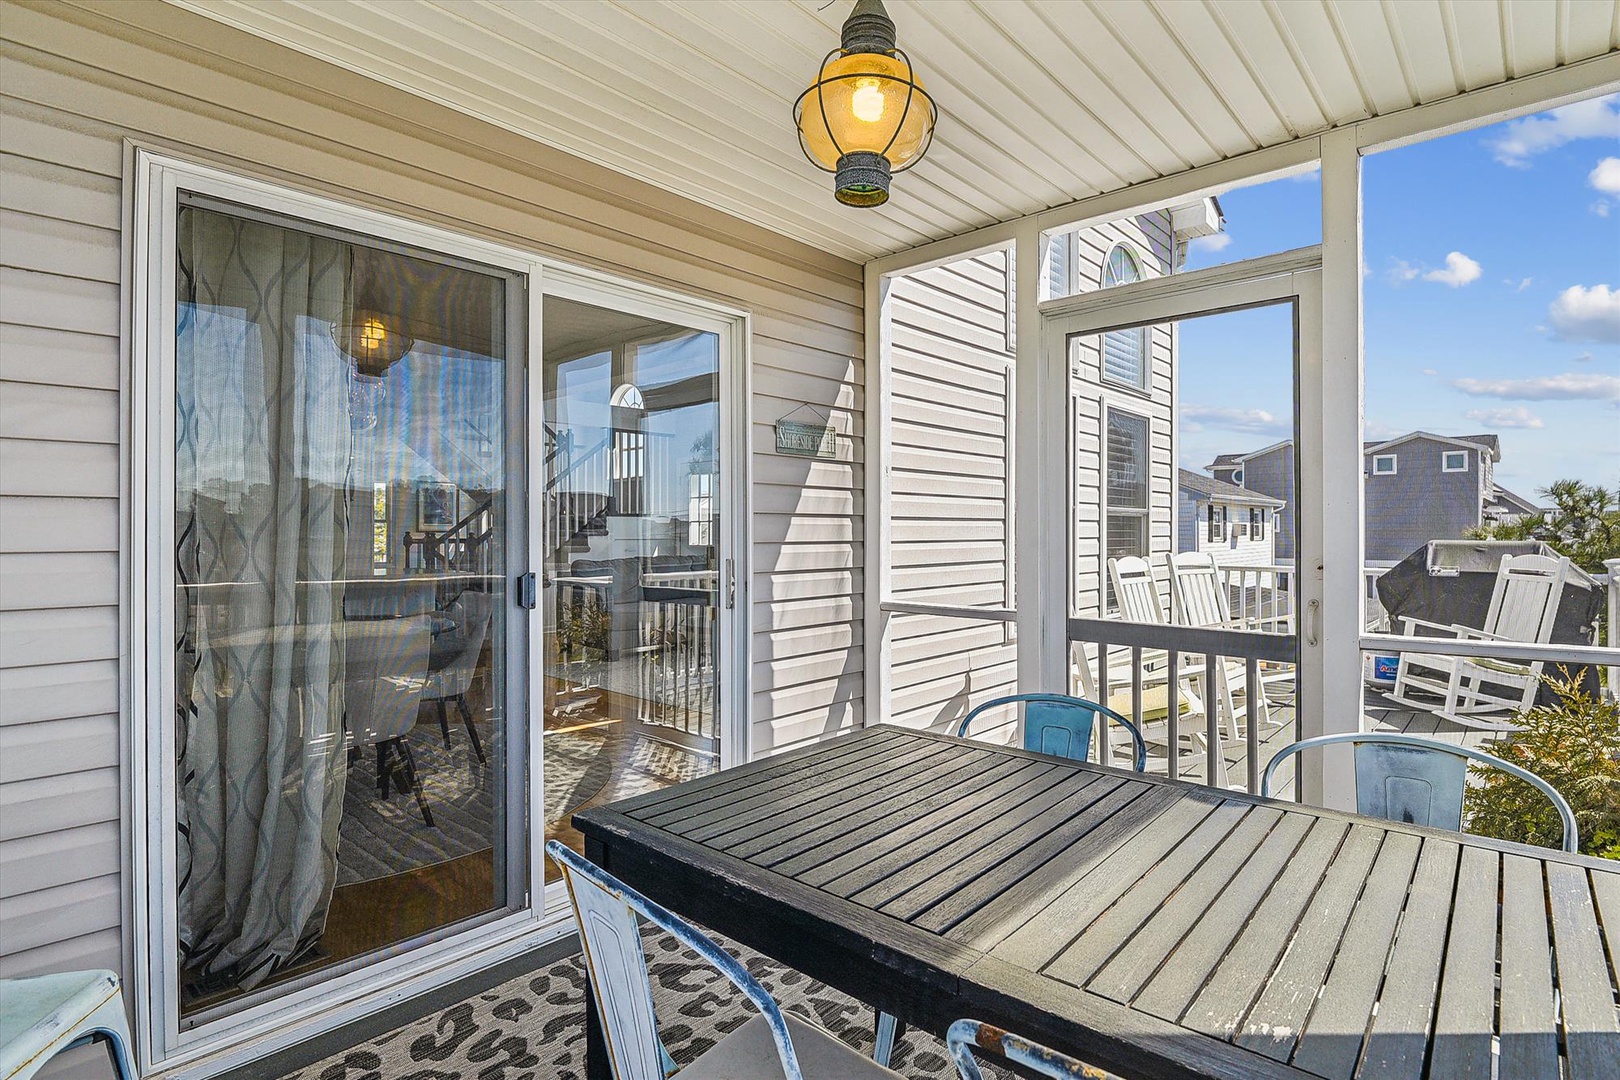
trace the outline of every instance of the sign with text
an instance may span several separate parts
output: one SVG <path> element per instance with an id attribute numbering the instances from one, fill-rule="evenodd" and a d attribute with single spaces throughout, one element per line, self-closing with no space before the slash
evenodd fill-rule
<path id="1" fill-rule="evenodd" d="M 775 425 L 776 441 L 776 452 L 780 454 L 807 457 L 832 458 L 836 457 L 836 433 L 833 427 L 827 424 L 812 424 L 780 419 Z"/>

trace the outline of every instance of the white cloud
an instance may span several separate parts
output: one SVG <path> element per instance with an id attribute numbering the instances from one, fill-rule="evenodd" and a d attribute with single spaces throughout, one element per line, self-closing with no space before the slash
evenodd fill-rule
<path id="1" fill-rule="evenodd" d="M 1316 162 L 1304 171 L 1293 173 L 1288 176 L 1289 180 L 1295 182 L 1311 182 L 1320 180 L 1321 168 L 1320 162 Z"/>
<path id="2" fill-rule="evenodd" d="M 1409 429 L 1403 429 L 1369 419 L 1364 421 L 1363 428 L 1363 437 L 1367 439 L 1389 439 L 1406 433 Z"/>
<path id="3" fill-rule="evenodd" d="M 1511 279 L 1504 280 L 1504 284 L 1514 288 L 1515 292 L 1522 292 L 1531 286 L 1533 282 L 1533 278 L 1529 277 L 1525 277 L 1516 282 Z"/>
<path id="4" fill-rule="evenodd" d="M 1480 410 L 1470 410 L 1464 413 L 1465 419 L 1494 428 L 1502 428 L 1539 429 L 1544 427 L 1544 421 L 1521 405 L 1507 408 Z"/>
<path id="5" fill-rule="evenodd" d="M 1559 339 L 1574 341 L 1578 340 L 1620 344 L 1620 289 L 1612 290 L 1605 283 L 1588 287 L 1576 285 L 1562 291 L 1549 308 L 1548 315 L 1552 330 Z"/>
<path id="6" fill-rule="evenodd" d="M 1516 379 L 1483 380 L 1468 378 L 1453 380 L 1452 386 L 1470 396 L 1514 400 L 1601 400 L 1620 401 L 1620 377 L 1604 374 L 1571 373 Z"/>
<path id="7" fill-rule="evenodd" d="M 1405 260 L 1392 258 L 1391 264 L 1385 271 L 1386 278 L 1392 285 L 1399 285 L 1414 279 L 1422 272 L 1420 267 L 1414 266 Z"/>
<path id="8" fill-rule="evenodd" d="M 1481 277 L 1482 269 L 1479 263 L 1459 251 L 1452 251 L 1446 255 L 1446 268 L 1442 270 L 1432 270 L 1423 275 L 1424 280 L 1440 283 L 1455 288 L 1466 285 Z"/>
<path id="9" fill-rule="evenodd" d="M 1590 351 L 1584 352 L 1574 357 L 1575 362 L 1583 363 L 1593 361 L 1594 356 Z"/>
<path id="10" fill-rule="evenodd" d="M 1289 419 L 1280 419 L 1266 410 L 1190 404 L 1182 406 L 1179 412 L 1182 430 L 1192 432 L 1215 429 L 1265 435 L 1284 436 L 1291 434 L 1292 425 Z"/>
<path id="11" fill-rule="evenodd" d="M 1609 96 L 1575 103 L 1508 123 L 1500 135 L 1486 142 L 1498 162 L 1514 167 L 1529 167 L 1531 157 L 1578 139 L 1599 137 L 1620 139 L 1620 95 Z"/>
<path id="12" fill-rule="evenodd" d="M 1227 248 L 1233 242 L 1230 233 L 1220 232 L 1206 236 L 1196 237 L 1189 241 L 1189 250 L 1207 253 L 1219 252 Z"/>
<path id="13" fill-rule="evenodd" d="M 1620 195 L 1620 157 L 1604 157 L 1588 176 L 1588 181 L 1593 188 L 1607 195 Z"/>
<path id="14" fill-rule="evenodd" d="M 1429 368 L 1422 369 L 1422 374 L 1426 376 L 1437 376 L 1439 373 L 1437 369 Z"/>
<path id="15" fill-rule="evenodd" d="M 1610 211 L 1610 204 L 1605 200 L 1600 199 L 1591 204 L 1589 208 L 1590 211 L 1601 218 L 1607 218 Z"/>

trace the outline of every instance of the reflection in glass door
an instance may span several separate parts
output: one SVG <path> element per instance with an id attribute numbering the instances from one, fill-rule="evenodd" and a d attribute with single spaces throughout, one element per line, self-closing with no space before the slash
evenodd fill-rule
<path id="1" fill-rule="evenodd" d="M 523 479 L 508 453 L 524 439 L 508 422 L 522 385 L 512 313 L 523 284 L 517 275 L 186 197 L 176 223 L 173 662 L 178 955 L 173 961 L 184 1028 L 510 910 L 523 903 L 522 737 L 505 723 L 524 691 L 523 645 L 506 584 L 524 516 L 510 510 Z"/>
<path id="2" fill-rule="evenodd" d="M 638 794 L 710 772 L 719 765 L 719 715 L 721 479 L 718 334 L 548 295 L 543 310 L 544 446 L 542 460 L 545 524 L 542 604 L 544 641 L 544 777 L 546 837 L 581 845 L 568 819 L 581 808 Z"/>

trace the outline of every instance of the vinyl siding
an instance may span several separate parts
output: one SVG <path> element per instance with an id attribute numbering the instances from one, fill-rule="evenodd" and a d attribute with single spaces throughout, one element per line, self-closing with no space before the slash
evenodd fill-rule
<path id="1" fill-rule="evenodd" d="M 753 316 L 752 419 L 752 750 L 757 754 L 855 725 L 862 712 L 861 606 L 862 268 L 621 175 L 164 4 L 131 2 L 102 6 L 3 4 L 0 88 L 0 632 L 0 976 L 86 966 L 122 967 L 120 724 L 120 442 L 129 407 L 120 352 L 125 139 L 678 290 L 746 307 Z M 771 422 L 807 401 L 830 413 L 840 436 L 837 461 L 775 456 Z"/>
<path id="2" fill-rule="evenodd" d="M 1175 331 L 1170 324 L 1150 328 L 1148 386 L 1140 391 L 1103 380 L 1099 334 L 1072 340 L 1070 354 L 1070 411 L 1074 452 L 1073 479 L 1074 513 L 1072 599 L 1076 612 L 1092 618 L 1104 612 L 1106 566 L 1104 544 L 1105 506 L 1103 454 L 1106 409 L 1116 409 L 1147 419 L 1149 431 L 1148 488 L 1148 557 L 1155 566 L 1162 565 L 1164 555 L 1174 550 L 1177 489 L 1174 444 Z M 1097 288 L 1108 252 L 1119 242 L 1131 244 L 1146 278 L 1171 273 L 1174 254 L 1167 210 L 1077 231 L 1073 236 L 1074 278 L 1081 292 Z"/>
<path id="3" fill-rule="evenodd" d="M 1295 455 L 1293 443 L 1286 443 L 1265 454 L 1248 458 L 1243 463 L 1244 478 L 1243 487 L 1284 501 L 1286 505 L 1277 511 L 1274 520 L 1276 524 L 1274 550 L 1278 562 L 1291 562 L 1295 559 L 1296 527 L 1295 474 Z"/>
<path id="4" fill-rule="evenodd" d="M 1012 355 L 1008 321 L 1009 263 L 1006 251 L 997 251 L 900 276 L 891 281 L 888 296 L 891 439 L 889 593 L 896 600 L 1003 609 L 1012 605 L 1010 476 Z M 1008 624 L 925 615 L 890 615 L 890 722 L 921 728 L 950 728 L 977 704 L 1016 689 L 1017 646 Z"/>

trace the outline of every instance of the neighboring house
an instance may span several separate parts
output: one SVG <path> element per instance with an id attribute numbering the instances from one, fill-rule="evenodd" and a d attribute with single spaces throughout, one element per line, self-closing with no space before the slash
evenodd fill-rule
<path id="1" fill-rule="evenodd" d="M 1501 458 L 1500 439 L 1496 434 L 1475 434 L 1455 437 L 1414 430 L 1397 438 L 1364 443 L 1365 557 L 1370 563 L 1398 561 L 1434 539 L 1459 539 L 1490 521 L 1510 520 L 1537 512 L 1535 505 L 1494 483 L 1494 466 Z M 1284 500 L 1287 505 L 1279 514 L 1278 559 L 1293 558 L 1294 466 L 1292 441 L 1285 441 L 1248 454 L 1222 454 L 1208 468 L 1220 480 Z"/>
<path id="2" fill-rule="evenodd" d="M 1276 516 L 1286 505 L 1283 500 L 1185 469 L 1178 469 L 1178 552 L 1209 552 L 1224 566 L 1266 566 L 1275 564 Z"/>
<path id="3" fill-rule="evenodd" d="M 1295 448 L 1292 440 L 1284 440 L 1248 454 L 1221 454 L 1207 469 L 1215 478 L 1231 485 L 1281 500 L 1284 504 L 1275 514 L 1274 557 L 1280 562 L 1293 562 L 1295 555 L 1296 525 L 1295 502 Z"/>

